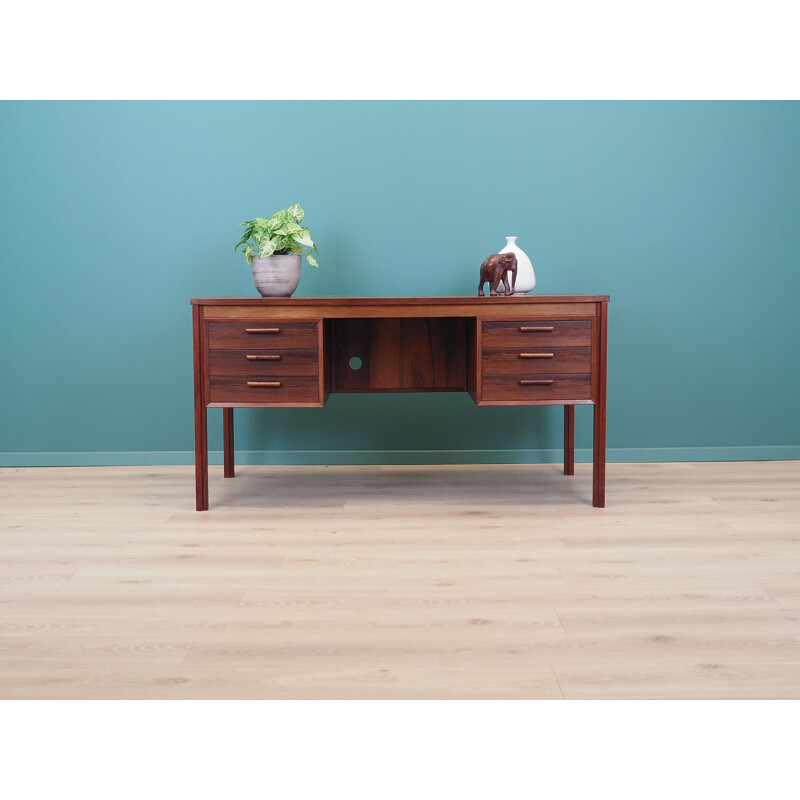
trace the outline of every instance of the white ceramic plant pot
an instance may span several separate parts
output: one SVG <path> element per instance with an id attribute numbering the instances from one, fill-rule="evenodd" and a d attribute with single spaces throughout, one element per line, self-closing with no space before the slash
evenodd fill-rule
<path id="1" fill-rule="evenodd" d="M 529 293 L 535 286 L 535 275 L 531 260 L 516 244 L 517 236 L 506 236 L 507 245 L 498 252 L 503 253 L 512 252 L 516 255 L 517 261 L 517 272 L 516 281 L 514 287 L 514 294 L 519 295 Z M 498 288 L 498 293 L 504 293 L 502 282 Z"/>
<path id="2" fill-rule="evenodd" d="M 291 297 L 298 285 L 300 277 L 301 255 L 274 255 L 263 258 L 251 257 L 251 265 L 254 283 L 260 294 L 266 297 Z"/>

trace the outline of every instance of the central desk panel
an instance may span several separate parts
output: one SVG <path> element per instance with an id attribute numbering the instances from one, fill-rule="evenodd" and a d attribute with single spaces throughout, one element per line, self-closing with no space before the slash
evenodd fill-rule
<path id="1" fill-rule="evenodd" d="M 474 328 L 474 319 L 461 317 L 364 318 L 327 320 L 331 345 L 331 392 L 386 392 L 467 391 L 469 334 Z M 361 359 L 361 366 L 355 370 L 350 364 L 352 358 Z"/>

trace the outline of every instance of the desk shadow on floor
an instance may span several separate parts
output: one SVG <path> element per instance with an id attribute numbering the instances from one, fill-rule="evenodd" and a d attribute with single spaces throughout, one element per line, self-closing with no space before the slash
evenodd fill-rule
<path id="1" fill-rule="evenodd" d="M 212 474 L 210 484 L 211 507 L 316 507 L 347 508 L 394 505 L 404 508 L 432 506 L 469 510 L 474 513 L 520 506 L 537 508 L 591 503 L 590 475 L 564 476 L 560 464 L 540 465 L 418 466 L 291 466 L 287 467 L 247 466 L 238 467 L 235 479 L 225 479 Z"/>

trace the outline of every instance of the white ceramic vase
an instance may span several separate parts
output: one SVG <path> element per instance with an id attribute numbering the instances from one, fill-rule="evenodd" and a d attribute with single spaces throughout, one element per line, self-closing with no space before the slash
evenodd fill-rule
<path id="1" fill-rule="evenodd" d="M 251 266 L 255 286 L 261 295 L 267 297 L 291 297 L 298 285 L 300 277 L 301 255 L 274 255 L 265 258 L 251 257 Z"/>
<path id="2" fill-rule="evenodd" d="M 516 255 L 517 261 L 517 271 L 516 282 L 514 286 L 514 294 L 519 295 L 529 293 L 535 286 L 535 275 L 531 260 L 516 244 L 517 236 L 506 236 L 507 245 L 498 252 L 503 253 L 512 252 Z M 498 288 L 498 293 L 504 293 L 502 282 Z"/>

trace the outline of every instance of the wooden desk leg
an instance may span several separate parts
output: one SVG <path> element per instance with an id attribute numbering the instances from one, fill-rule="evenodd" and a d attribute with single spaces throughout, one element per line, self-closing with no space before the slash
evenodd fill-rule
<path id="1" fill-rule="evenodd" d="M 204 326 L 202 308 L 194 304 L 193 312 L 194 389 L 195 439 L 196 510 L 201 511 L 208 510 L 208 453 L 207 430 L 207 412 L 204 395 L 203 352 L 203 334 Z"/>
<path id="2" fill-rule="evenodd" d="M 593 453 L 593 507 L 605 508 L 605 477 L 606 455 L 606 420 L 605 405 L 597 404 L 594 408 L 594 430 Z"/>
<path id="3" fill-rule="evenodd" d="M 209 509 L 208 492 L 208 454 L 207 431 L 207 411 L 200 398 L 196 398 L 195 403 L 195 467 L 196 489 L 196 511 L 205 511 Z"/>
<path id="4" fill-rule="evenodd" d="M 564 475 L 574 475 L 574 405 L 564 405 Z"/>
<path id="5" fill-rule="evenodd" d="M 597 303 L 598 333 L 598 391 L 594 409 L 593 464 L 593 507 L 605 508 L 606 429 L 606 393 L 607 325 L 607 303 Z"/>
<path id="6" fill-rule="evenodd" d="M 224 478 L 230 478 L 234 477 L 234 438 L 233 415 L 233 408 L 223 408 L 223 437 L 224 459 Z"/>

